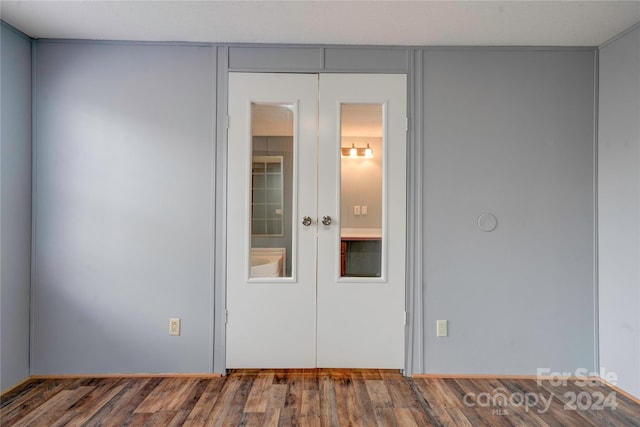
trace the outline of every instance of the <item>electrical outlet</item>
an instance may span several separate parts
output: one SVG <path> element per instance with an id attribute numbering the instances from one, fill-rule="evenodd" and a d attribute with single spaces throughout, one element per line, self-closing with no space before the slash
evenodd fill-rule
<path id="1" fill-rule="evenodd" d="M 361 207 L 361 214 L 364 215 L 368 215 L 368 206 L 364 205 L 362 206 Z"/>
<path id="2" fill-rule="evenodd" d="M 180 335 L 181 323 L 181 319 L 179 318 L 170 318 L 169 321 L 169 335 L 174 336 L 178 336 Z"/>
<path id="3" fill-rule="evenodd" d="M 448 321 L 446 320 L 437 320 L 437 336 L 440 337 L 447 337 L 448 335 Z"/>
<path id="4" fill-rule="evenodd" d="M 354 208 L 354 215 L 360 215 L 361 213 L 361 206 L 357 205 L 355 205 Z"/>

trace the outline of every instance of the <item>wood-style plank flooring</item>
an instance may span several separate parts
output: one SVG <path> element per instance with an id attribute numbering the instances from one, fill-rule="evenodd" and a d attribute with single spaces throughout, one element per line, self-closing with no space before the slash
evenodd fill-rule
<path id="1" fill-rule="evenodd" d="M 488 379 L 406 379 L 398 371 L 321 369 L 317 370 L 238 370 L 223 378 L 172 377 L 168 378 L 116 378 L 32 380 L 1 397 L 0 418 L 2 426 L 276 426 L 570 426 L 640 426 L 640 405 L 598 383 L 585 385 L 572 381 L 554 386 L 549 381 Z"/>

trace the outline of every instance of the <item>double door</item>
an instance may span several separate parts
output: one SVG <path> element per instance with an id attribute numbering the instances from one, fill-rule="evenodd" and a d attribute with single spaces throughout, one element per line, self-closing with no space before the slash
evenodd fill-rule
<path id="1" fill-rule="evenodd" d="M 405 314 L 406 152 L 406 75 L 321 74 L 266 74 L 230 73 L 229 80 L 228 177 L 227 198 L 227 368 L 302 368 L 321 367 L 402 369 L 404 362 Z"/>

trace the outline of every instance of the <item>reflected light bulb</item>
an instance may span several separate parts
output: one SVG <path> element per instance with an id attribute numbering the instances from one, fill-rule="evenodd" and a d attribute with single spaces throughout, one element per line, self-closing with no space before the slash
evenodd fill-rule
<path id="1" fill-rule="evenodd" d="M 368 143 L 367 146 L 365 150 L 365 154 L 364 157 L 367 158 L 372 158 L 373 156 L 372 150 L 369 145 Z"/>
<path id="2" fill-rule="evenodd" d="M 352 144 L 352 148 L 351 146 L 349 157 L 354 158 L 358 157 L 357 156 L 357 149 L 356 149 L 354 144 Z"/>

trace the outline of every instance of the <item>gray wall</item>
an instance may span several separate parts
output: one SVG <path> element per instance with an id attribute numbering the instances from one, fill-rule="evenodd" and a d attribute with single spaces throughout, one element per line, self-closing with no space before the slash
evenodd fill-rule
<path id="1" fill-rule="evenodd" d="M 0 120 L 0 237 L 0 272 L 0 326 L 0 392 L 27 378 L 29 374 L 29 307 L 31 272 L 31 125 L 31 41 L 2 23 L 0 38 L 1 109 Z"/>
<path id="2" fill-rule="evenodd" d="M 600 366 L 618 375 L 618 385 L 640 398 L 640 26 L 633 31 L 604 47 L 600 50 L 598 184 L 599 234 L 599 322 Z"/>
<path id="3" fill-rule="evenodd" d="M 224 324 L 218 320 L 224 313 L 224 189 L 225 130 L 215 120 L 224 116 L 227 70 L 262 71 L 299 71 L 410 72 L 410 104 L 418 115 L 411 120 L 410 151 L 420 156 L 410 158 L 410 233 L 423 229 L 410 247 L 410 297 L 411 334 L 409 372 L 535 374 L 537 367 L 563 371 L 595 367 L 594 248 L 594 50 L 427 49 L 411 51 L 402 49 L 210 47 L 133 44 L 37 42 L 36 100 L 37 124 L 34 308 L 32 369 L 34 373 L 131 372 L 205 372 L 224 367 Z M 495 232 L 483 233 L 476 228 L 477 216 L 486 211 L 496 213 L 499 223 Z M 183 317 L 183 336 L 168 337 L 168 317 Z M 435 319 L 450 320 L 450 337 L 435 338 Z"/>
<path id="4" fill-rule="evenodd" d="M 382 190 L 383 156 L 382 138 L 368 137 L 342 137 L 342 146 L 351 147 L 352 142 L 357 147 L 365 148 L 368 143 L 374 154 L 372 159 L 359 158 L 353 159 L 346 157 L 341 157 L 341 215 L 340 220 L 341 228 L 382 228 Z M 367 206 L 368 215 L 354 215 L 354 206 Z"/>
<path id="5" fill-rule="evenodd" d="M 594 322 L 594 205 L 593 185 L 594 51 L 478 50 L 425 50 L 422 66 L 423 188 L 424 371 L 429 373 L 484 374 L 536 374 L 536 368 L 549 368 L 555 371 L 572 371 L 578 368 L 593 369 L 595 351 Z M 485 211 L 496 215 L 499 224 L 493 232 L 479 231 L 476 218 Z M 449 319 L 449 338 L 436 338 L 436 319 Z"/>
<path id="6" fill-rule="evenodd" d="M 136 372 L 209 372 L 213 362 L 213 220 L 214 183 L 215 49 L 211 47 L 132 44 L 36 42 L 36 196 L 32 342 L 32 373 L 37 374 Z M 182 336 L 168 336 L 169 317 L 182 317 Z"/>

